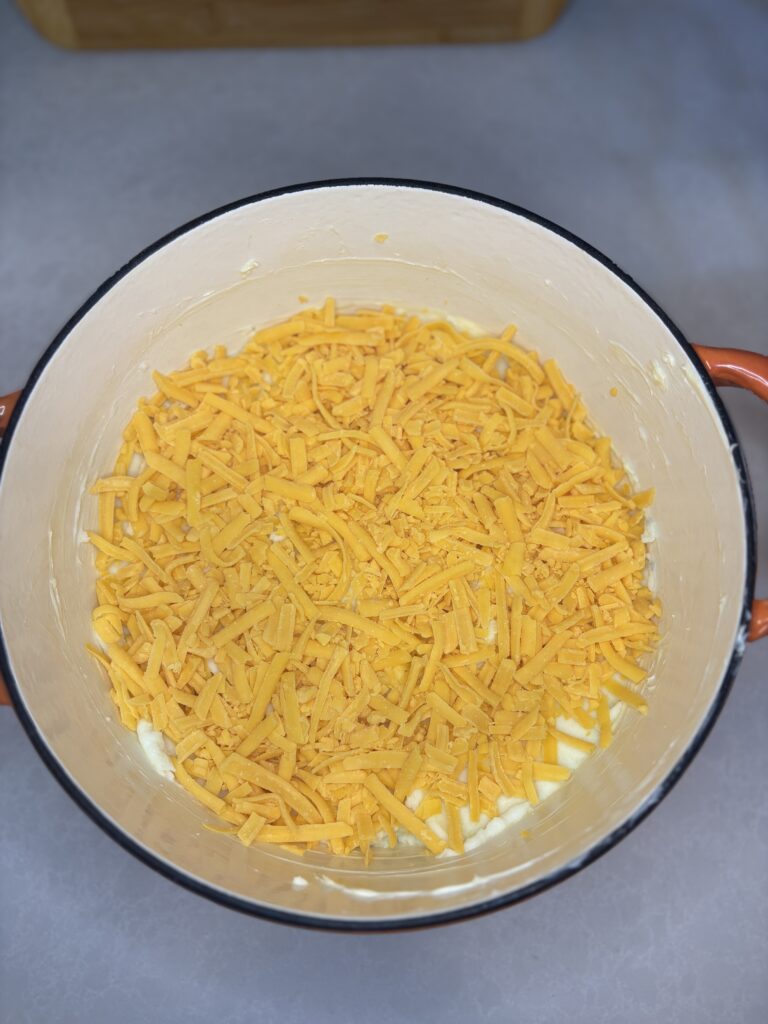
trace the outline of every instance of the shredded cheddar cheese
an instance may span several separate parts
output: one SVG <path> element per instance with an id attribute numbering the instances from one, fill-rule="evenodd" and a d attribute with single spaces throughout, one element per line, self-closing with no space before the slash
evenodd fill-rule
<path id="1" fill-rule="evenodd" d="M 152 375 L 158 392 L 138 402 L 111 474 L 94 483 L 98 529 L 90 533 L 98 572 L 93 627 L 104 649 L 89 648 L 110 678 L 112 699 L 126 728 L 146 718 L 173 743 L 176 780 L 244 843 L 278 843 L 296 851 L 324 843 L 337 855 L 359 850 L 367 861 L 374 842 L 406 829 L 432 853 L 464 851 L 459 811 L 494 817 L 501 796 L 538 803 L 537 782 L 562 782 L 571 774 L 558 760 L 559 743 L 590 754 L 599 745 L 562 731 L 560 718 L 597 731 L 600 748 L 612 742 L 611 706 L 618 702 L 646 714 L 641 658 L 655 645 L 660 605 L 645 583 L 644 511 L 653 493 L 634 495 L 608 441 L 590 427 L 585 406 L 555 364 L 517 346 L 512 326 L 498 338 L 468 336 L 444 321 L 425 322 L 384 308 L 343 313 L 332 300 L 255 334 L 240 354 L 198 352 L 183 371 Z M 435 814 L 444 814 L 445 834 L 428 824 Z"/>

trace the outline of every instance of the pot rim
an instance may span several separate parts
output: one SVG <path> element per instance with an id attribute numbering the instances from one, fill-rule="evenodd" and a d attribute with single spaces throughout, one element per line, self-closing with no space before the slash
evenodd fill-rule
<path id="1" fill-rule="evenodd" d="M 626 272 L 592 245 L 553 222 L 515 204 L 469 189 L 428 181 L 383 177 L 362 177 L 311 181 L 256 193 L 196 217 L 147 246 L 99 286 L 63 326 L 37 362 L 20 395 L 0 446 L 0 488 L 7 455 L 20 417 L 46 366 L 86 314 L 119 282 L 153 254 L 194 229 L 225 214 L 276 197 L 329 188 L 368 186 L 437 192 L 486 204 L 526 219 L 575 245 L 623 282 L 657 316 L 695 367 L 725 431 L 738 477 L 744 515 L 746 550 L 746 572 L 739 627 L 731 656 L 705 718 L 670 772 L 638 809 L 621 824 L 584 853 L 540 879 L 510 893 L 448 911 L 372 921 L 354 918 L 335 918 L 276 909 L 237 896 L 190 875 L 143 846 L 108 817 L 66 771 L 48 745 L 25 706 L 21 690 L 12 671 L 4 631 L 0 620 L 0 666 L 15 712 L 37 752 L 54 777 L 80 808 L 108 835 L 132 855 L 173 882 L 226 907 L 267 920 L 321 930 L 347 932 L 386 932 L 410 930 L 469 919 L 521 902 L 571 877 L 617 845 L 667 796 L 697 754 L 721 712 L 743 656 L 756 575 L 756 537 L 754 505 L 747 467 L 735 429 L 712 381 L 692 345 L 663 310 Z"/>

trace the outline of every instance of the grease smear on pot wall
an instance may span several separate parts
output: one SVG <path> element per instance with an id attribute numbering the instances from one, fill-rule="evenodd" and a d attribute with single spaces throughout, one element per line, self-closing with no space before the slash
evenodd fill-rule
<path id="1" fill-rule="evenodd" d="M 543 363 L 514 343 L 514 327 L 497 337 L 471 336 L 446 320 L 426 322 L 385 309 L 338 313 L 331 301 L 257 333 L 240 355 L 196 353 L 186 370 L 154 377 L 158 390 L 132 416 L 113 474 L 98 481 L 99 531 L 91 534 L 100 573 L 94 626 L 105 650 L 91 649 L 109 674 L 117 711 L 163 772 L 170 768 L 160 734 L 172 740 L 175 778 L 247 845 L 255 840 L 301 848 L 327 842 L 335 853 L 363 852 L 381 842 L 416 841 L 433 853 L 461 853 L 519 818 L 598 746 L 609 746 L 620 705 L 648 710 L 634 688 L 647 674 L 636 662 L 655 642 L 659 605 L 645 583 L 644 509 L 652 493 L 633 494 L 609 443 L 587 424 L 587 410 L 552 360 Z"/>

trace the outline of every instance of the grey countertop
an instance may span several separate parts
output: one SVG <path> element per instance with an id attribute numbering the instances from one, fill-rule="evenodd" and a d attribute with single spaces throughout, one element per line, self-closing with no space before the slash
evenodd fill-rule
<path id="1" fill-rule="evenodd" d="M 0 13 L 0 390 L 19 388 L 58 327 L 105 277 L 146 244 L 198 213 L 250 193 L 292 182 L 333 176 L 388 175 L 440 180 L 491 192 L 558 221 L 609 254 L 657 298 L 688 337 L 701 343 L 742 345 L 768 352 L 768 154 L 766 142 L 768 10 L 762 0 L 574 1 L 553 32 L 527 45 L 353 50 L 81 54 L 56 51 L 34 34 L 6 0 Z M 180 889 L 131 858 L 85 818 L 47 773 L 9 709 L 0 710 L 0 1017 L 7 1024 L 252 1021 L 487 1022 L 763 1022 L 768 1014 L 768 742 L 768 645 L 750 647 L 724 713 L 700 755 L 673 792 L 640 828 L 593 866 L 556 889 L 488 918 L 422 933 L 357 937 L 303 932 L 240 916 Z M 768 414 L 751 395 L 725 395 L 750 460 L 761 526 L 761 590 L 768 594 Z"/>

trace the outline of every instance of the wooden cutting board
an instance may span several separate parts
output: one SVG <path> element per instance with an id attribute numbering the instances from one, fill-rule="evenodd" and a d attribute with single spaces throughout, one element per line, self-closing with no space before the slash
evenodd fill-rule
<path id="1" fill-rule="evenodd" d="M 43 36 L 57 45 L 77 49 L 370 45 L 414 43 L 463 43 L 526 40 L 548 30 L 562 12 L 568 0 L 16 0 L 20 9 Z"/>

